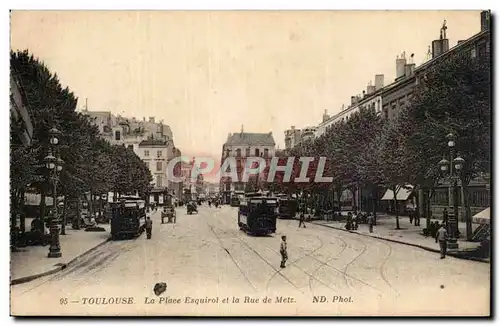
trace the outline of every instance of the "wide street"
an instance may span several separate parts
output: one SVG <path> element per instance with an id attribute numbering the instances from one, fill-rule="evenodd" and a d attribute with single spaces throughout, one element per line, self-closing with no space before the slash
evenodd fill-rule
<path id="1" fill-rule="evenodd" d="M 296 220 L 278 220 L 276 235 L 264 237 L 250 237 L 237 228 L 237 209 L 226 206 L 217 209 L 206 205 L 199 206 L 199 214 L 187 215 L 184 206 L 177 209 L 177 224 L 160 224 L 160 212 L 154 215 L 153 239 L 147 240 L 144 233 L 138 239 L 108 242 L 59 273 L 11 287 L 12 313 L 17 314 L 166 315 L 427 315 L 445 314 L 462 315 L 489 313 L 490 277 L 489 264 L 461 260 L 450 257 L 440 261 L 438 254 L 403 245 L 388 242 L 308 223 L 306 228 L 298 229 Z M 279 249 L 281 235 L 287 235 L 289 260 L 285 269 L 279 269 L 280 260 Z M 89 304 L 91 298 L 114 298 L 123 296 L 129 304 Z M 167 290 L 158 298 L 152 290 L 157 282 L 167 282 Z M 218 301 L 198 304 L 193 300 L 208 298 Z M 261 303 L 264 297 L 270 297 L 272 303 Z M 320 301 L 324 295 L 327 302 L 313 302 L 314 296 Z M 259 303 L 249 303 L 250 299 L 258 299 Z"/>

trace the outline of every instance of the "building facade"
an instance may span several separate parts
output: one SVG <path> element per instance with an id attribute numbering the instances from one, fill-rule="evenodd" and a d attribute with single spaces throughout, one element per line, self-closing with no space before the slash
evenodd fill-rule
<path id="1" fill-rule="evenodd" d="M 316 129 L 315 137 L 319 137 L 323 135 L 337 122 L 345 121 L 362 108 L 370 108 L 380 113 L 382 110 L 382 99 L 381 94 L 384 88 L 384 74 L 377 74 L 375 77 L 375 86 L 369 83 L 365 91 L 364 89 L 360 95 L 351 96 L 351 100 L 347 108 L 343 107 L 341 111 L 333 116 L 329 116 L 326 112 L 323 116 L 323 120 Z"/>
<path id="2" fill-rule="evenodd" d="M 291 129 L 289 129 L 284 132 L 285 136 L 285 150 L 289 150 L 296 146 L 300 141 L 301 134 L 301 130 L 300 129 L 296 129 L 295 126 L 291 126 Z"/>
<path id="3" fill-rule="evenodd" d="M 238 133 L 229 134 L 227 139 L 222 148 L 222 165 L 227 157 L 235 157 L 237 167 L 238 180 L 232 180 L 228 177 L 221 177 L 220 184 L 220 189 L 224 202 L 229 203 L 231 196 L 234 191 L 245 191 L 246 183 L 242 181 L 243 171 L 245 167 L 245 159 L 248 157 L 262 157 L 269 165 L 271 158 L 275 156 L 275 143 L 272 132 L 266 133 L 246 133 L 242 131 Z M 266 180 L 261 179 L 257 181 L 260 181 L 264 182 Z"/>
<path id="4" fill-rule="evenodd" d="M 134 118 L 126 118 L 119 115 L 115 116 L 108 111 L 88 111 L 86 108 L 82 113 L 88 116 L 99 129 L 102 138 L 106 140 L 113 145 L 121 145 L 133 150 L 136 155 L 147 165 L 153 178 L 152 184 L 152 192 L 163 192 L 167 190 L 172 191 L 179 190 L 177 186 L 172 184 L 167 175 L 168 162 L 175 157 L 176 153 L 171 131 L 169 126 L 164 124 L 163 121 L 156 122 L 154 117 L 150 117 L 147 122 L 145 118 L 141 121 Z"/>

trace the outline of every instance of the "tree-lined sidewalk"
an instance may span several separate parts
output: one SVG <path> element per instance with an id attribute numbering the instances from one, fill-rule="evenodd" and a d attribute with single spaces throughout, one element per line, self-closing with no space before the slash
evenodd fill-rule
<path id="1" fill-rule="evenodd" d="M 145 194 L 149 189 L 152 177 L 147 166 L 132 150 L 121 146 L 112 145 L 100 138 L 98 129 L 88 117 L 76 111 L 78 98 L 68 88 L 62 86 L 57 75 L 49 70 L 46 65 L 27 51 L 10 52 L 11 73 L 20 85 L 26 97 L 26 106 L 33 122 L 33 143 L 28 147 L 23 146 L 15 131 L 16 121 L 11 120 L 10 145 L 10 161 L 11 227 L 16 228 L 18 214 L 24 217 L 24 195 L 28 189 L 41 194 L 40 209 L 39 216 L 44 218 L 47 214 L 45 207 L 45 196 L 52 196 L 43 160 L 49 149 L 49 130 L 55 127 L 61 132 L 58 149 L 60 156 L 64 163 L 57 187 L 59 195 L 63 195 L 65 208 L 68 200 L 82 198 L 85 193 L 100 195 L 107 192 Z"/>
<path id="2" fill-rule="evenodd" d="M 417 216 L 431 220 L 431 199 L 436 188 L 447 176 L 441 173 L 438 163 L 444 156 L 449 157 L 447 134 L 452 133 L 456 139 L 454 147 L 465 161 L 458 174 L 464 197 L 463 203 L 467 225 L 466 233 L 469 238 L 472 234 L 469 183 L 473 178 L 490 174 L 491 152 L 491 58 L 487 55 L 472 58 L 469 52 L 458 52 L 437 62 L 415 77 L 418 81 L 409 100 L 397 116 L 383 119 L 373 106 L 360 106 L 359 110 L 329 127 L 325 134 L 312 141 L 304 142 L 282 154 L 281 161 L 285 162 L 287 157 L 314 157 L 316 163 L 320 157 L 327 157 L 325 175 L 333 177 L 333 183 L 294 183 L 293 179 L 298 177 L 302 166 L 297 160 L 293 170 L 292 182 L 280 182 L 280 177 L 272 189 L 278 192 L 312 194 L 332 202 L 334 194 L 338 205 L 343 191 L 348 190 L 353 194 L 353 207 L 360 207 L 354 195 L 356 190 L 365 189 L 371 193 L 373 211 L 376 215 L 379 198 L 378 190 L 382 188 L 393 190 L 395 204 L 397 208 L 397 192 L 408 185 L 413 185 L 413 191 L 423 193 L 423 203 L 417 203 Z M 394 228 L 400 229 L 400 219 L 396 214 Z M 316 165 L 311 164 L 308 175 L 315 172 Z"/>

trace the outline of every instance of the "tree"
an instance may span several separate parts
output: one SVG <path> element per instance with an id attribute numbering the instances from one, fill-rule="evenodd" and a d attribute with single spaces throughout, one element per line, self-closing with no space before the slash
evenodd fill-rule
<path id="1" fill-rule="evenodd" d="M 415 91 L 412 102 L 407 114 L 407 124 L 412 124 L 413 130 L 408 134 L 406 145 L 415 161 L 412 169 L 416 177 L 429 181 L 427 175 L 429 166 L 436 166 L 439 159 L 448 154 L 446 146 L 446 135 L 451 132 L 457 136 L 456 149 L 465 160 L 465 164 L 460 174 L 461 183 L 463 188 L 465 213 L 468 239 L 472 236 L 471 213 L 468 186 L 471 179 L 481 174 L 490 172 L 491 154 L 491 92 L 491 59 L 489 55 L 472 58 L 468 52 L 452 56 L 437 64 L 427 72 L 419 86 Z M 432 171 L 430 179 L 435 178 L 436 173 Z"/>
<path id="2" fill-rule="evenodd" d="M 404 142 L 399 132 L 399 125 L 396 123 L 386 123 L 382 131 L 377 140 L 380 145 L 377 151 L 376 157 L 378 168 L 377 177 L 379 177 L 382 184 L 393 192 L 396 217 L 396 229 L 400 229 L 398 212 L 397 197 L 398 192 L 405 187 L 408 182 L 409 178 L 407 167 L 409 158 L 406 154 L 406 150 L 404 146 Z"/>

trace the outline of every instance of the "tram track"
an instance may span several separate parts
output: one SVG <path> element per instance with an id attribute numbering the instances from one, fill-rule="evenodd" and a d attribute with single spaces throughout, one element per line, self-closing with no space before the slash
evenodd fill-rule
<path id="1" fill-rule="evenodd" d="M 273 275 L 271 275 L 270 279 L 267 281 L 266 290 L 269 290 L 269 287 L 271 282 L 278 273 L 278 269 Z M 308 257 L 307 253 L 306 255 L 303 256 L 289 263 L 290 266 L 294 266 L 297 263 L 306 257 Z M 323 248 L 324 244 L 322 240 L 318 237 L 317 237 L 321 244 L 310 253 L 311 254 Z"/>
<path id="2" fill-rule="evenodd" d="M 207 225 L 218 241 L 221 247 L 227 254 L 230 258 L 231 260 L 249 284 L 254 290 L 257 293 L 257 289 L 250 280 L 236 261 L 228 249 L 223 244 L 221 239 L 217 234 L 214 229 L 211 225 L 207 223 Z"/>

